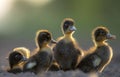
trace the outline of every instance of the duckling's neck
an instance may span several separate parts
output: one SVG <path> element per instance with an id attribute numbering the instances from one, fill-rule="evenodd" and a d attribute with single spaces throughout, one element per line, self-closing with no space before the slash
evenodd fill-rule
<path id="1" fill-rule="evenodd" d="M 43 44 L 42 44 L 38 47 L 41 49 L 49 46 L 47 45 L 49 44 L 45 43 Z"/>
<path id="2" fill-rule="evenodd" d="M 42 52 L 46 51 L 51 53 L 52 51 L 50 47 L 48 46 L 50 45 L 46 45 L 39 50 Z"/>
<path id="3" fill-rule="evenodd" d="M 12 69 L 21 68 L 23 68 L 23 64 L 26 62 L 21 62 L 18 64 L 13 66 Z"/>
<path id="4" fill-rule="evenodd" d="M 100 42 L 95 42 L 95 46 L 100 46 L 109 45 L 104 41 Z"/>
<path id="5" fill-rule="evenodd" d="M 72 35 L 72 33 L 68 34 L 64 34 L 64 37 L 67 38 L 72 38 L 73 33 Z"/>
<path id="6" fill-rule="evenodd" d="M 43 51 L 47 49 L 50 49 L 49 45 L 47 44 L 49 43 L 46 43 L 44 44 L 40 47 L 41 52 L 42 51 Z"/>
<path id="7" fill-rule="evenodd" d="M 74 40 L 73 36 L 71 35 L 73 34 L 65 34 L 64 37 L 63 37 L 65 42 L 70 42 Z"/>

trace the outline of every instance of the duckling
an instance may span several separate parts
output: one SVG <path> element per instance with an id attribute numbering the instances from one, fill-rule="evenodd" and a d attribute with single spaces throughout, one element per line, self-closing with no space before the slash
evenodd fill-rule
<path id="1" fill-rule="evenodd" d="M 36 74 L 41 74 L 42 72 L 46 72 L 49 68 L 51 65 L 53 61 L 53 52 L 51 48 L 50 48 L 48 44 L 51 43 L 49 42 L 55 43 L 55 41 L 53 41 L 51 33 L 47 30 L 39 30 L 36 34 L 36 42 L 37 48 L 35 52 L 37 52 L 35 54 L 31 56 L 25 64 L 23 68 L 24 72 L 28 72 L 26 71 L 31 72 L 32 72 Z"/>
<path id="2" fill-rule="evenodd" d="M 16 47 L 18 48 L 14 48 L 13 50 L 9 55 L 8 59 L 9 61 L 10 69 L 7 69 L 8 72 L 16 74 L 17 73 L 23 72 L 22 71 L 22 69 L 25 62 L 30 56 L 30 52 L 29 49 L 28 49 L 24 47 Z"/>
<path id="3" fill-rule="evenodd" d="M 71 18 L 65 18 L 63 21 L 61 26 L 64 36 L 58 38 L 57 44 L 53 47 L 54 55 L 57 62 L 60 66 L 61 69 L 65 71 L 70 70 L 74 70 L 78 64 L 80 60 L 83 55 L 82 49 L 79 47 L 76 41 L 73 36 L 74 31 L 75 33 L 76 27 L 74 25 L 74 20 Z"/>
<path id="4" fill-rule="evenodd" d="M 82 60 L 78 66 L 78 68 L 82 70 L 82 71 L 86 73 L 97 72 L 101 73 L 104 69 L 111 61 L 113 55 L 113 51 L 111 47 L 107 42 L 108 39 L 114 39 L 116 38 L 115 35 L 110 34 L 109 30 L 105 27 L 101 26 L 100 26 L 96 28 L 92 31 L 92 35 L 93 41 L 95 45 L 89 49 L 87 54 L 83 60 Z"/>

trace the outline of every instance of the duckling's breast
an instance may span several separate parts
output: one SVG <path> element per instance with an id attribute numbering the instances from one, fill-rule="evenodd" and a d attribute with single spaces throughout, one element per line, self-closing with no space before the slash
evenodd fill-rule
<path id="1" fill-rule="evenodd" d="M 98 55 L 99 55 L 101 59 L 106 61 L 110 59 L 111 57 L 112 59 L 113 51 L 112 53 L 112 48 L 111 47 L 107 45 L 108 46 L 104 45 L 106 46 L 101 46 L 96 49 L 97 56 Z"/>
<path id="2" fill-rule="evenodd" d="M 59 41 L 54 49 L 55 51 L 54 50 L 55 54 L 55 57 L 58 62 L 62 68 L 69 69 L 72 67 L 73 62 L 77 63 L 78 62 L 76 62 L 80 53 L 78 50 L 80 50 L 76 48 L 79 48 L 75 46 L 74 42 L 67 42 L 67 44 L 64 40 L 60 40 L 62 41 Z M 75 61 L 73 61 L 73 60 L 74 60 Z"/>

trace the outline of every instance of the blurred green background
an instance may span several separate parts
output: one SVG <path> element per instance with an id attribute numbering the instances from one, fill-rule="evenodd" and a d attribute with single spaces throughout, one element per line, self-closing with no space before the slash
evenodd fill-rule
<path id="1" fill-rule="evenodd" d="M 93 45 L 93 44 L 91 40 L 91 32 L 94 28 L 98 26 L 103 25 L 109 28 L 111 33 L 116 35 L 117 37 L 117 39 L 113 41 L 109 41 L 110 44 L 113 48 L 116 55 L 119 53 L 120 40 L 120 1 L 118 0 L 1 0 L 0 3 L 0 58 L 4 58 L 8 52 L 9 52 L 15 47 L 25 46 L 31 50 L 32 50 L 36 47 L 35 44 L 34 40 L 36 31 L 40 29 L 47 29 L 51 32 L 52 32 L 54 39 L 62 35 L 61 29 L 60 28 L 61 22 L 64 18 L 69 17 L 73 18 L 75 20 L 76 24 L 77 30 L 74 35 L 75 39 L 76 38 L 80 45 L 83 49 L 87 49 L 91 46 Z M 1 63 L 4 64 L 4 63 L 5 62 Z"/>

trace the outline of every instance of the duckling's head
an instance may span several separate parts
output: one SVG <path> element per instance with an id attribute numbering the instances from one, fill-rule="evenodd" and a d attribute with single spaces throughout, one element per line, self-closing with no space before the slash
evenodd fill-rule
<path id="1" fill-rule="evenodd" d="M 115 35 L 110 34 L 109 30 L 105 27 L 101 26 L 96 28 L 95 28 L 92 33 L 92 37 L 95 42 L 103 42 L 109 39 L 115 39 L 116 38 Z"/>
<path id="2" fill-rule="evenodd" d="M 23 55 L 18 52 L 13 52 L 9 54 L 9 60 L 10 68 L 12 68 L 16 65 L 17 65 L 22 62 L 26 60 L 26 59 Z"/>
<path id="3" fill-rule="evenodd" d="M 36 42 L 37 46 L 41 48 L 43 45 L 46 45 L 51 42 L 51 43 L 55 43 L 57 42 L 52 39 L 52 34 L 47 30 L 39 30 L 36 34 Z"/>
<path id="4" fill-rule="evenodd" d="M 17 47 L 12 50 L 15 51 L 16 51 L 23 55 L 24 57 L 28 59 L 30 56 L 30 50 L 24 47 Z"/>
<path id="5" fill-rule="evenodd" d="M 10 53 L 8 58 L 9 60 L 10 67 L 12 68 L 16 65 L 20 65 L 18 64 L 25 62 L 30 56 L 30 52 L 27 48 L 23 47 L 16 47 L 18 48 L 14 48 L 13 50 L 14 51 Z"/>
<path id="6" fill-rule="evenodd" d="M 62 23 L 61 27 L 62 27 L 63 34 L 72 34 L 76 29 L 76 27 L 74 25 L 74 20 L 71 18 L 65 18 Z"/>

